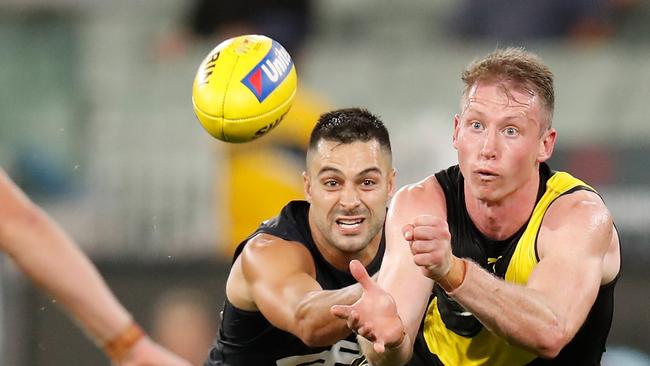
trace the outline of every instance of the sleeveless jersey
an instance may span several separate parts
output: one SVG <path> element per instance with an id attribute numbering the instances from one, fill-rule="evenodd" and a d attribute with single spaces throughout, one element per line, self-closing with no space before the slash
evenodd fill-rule
<path id="1" fill-rule="evenodd" d="M 293 365 L 350 365 L 362 355 L 354 334 L 330 346 L 311 348 L 306 345 L 297 337 L 273 326 L 260 312 L 238 309 L 226 299 L 222 315 L 222 319 L 217 339 L 204 366 L 227 365 L 231 366 L 270 365 L 288 366 Z M 288 241 L 298 242 L 304 245 L 312 255 L 316 271 L 316 280 L 324 290 L 335 290 L 357 283 L 351 274 L 335 268 L 324 259 L 313 241 L 308 222 L 309 203 L 304 201 L 292 201 L 283 208 L 279 216 L 262 223 L 259 228 L 238 246 L 234 255 L 234 260 L 238 257 L 249 239 L 259 233 L 266 233 Z M 385 251 L 385 238 L 383 234 L 376 256 L 366 268 L 371 276 L 378 271 Z"/>
<path id="2" fill-rule="evenodd" d="M 613 281 L 600 287 L 596 300 L 585 322 L 571 342 L 552 360 L 541 359 L 534 354 L 508 343 L 488 330 L 473 316 L 447 295 L 437 284 L 434 288 L 421 331 L 416 342 L 415 352 L 422 358 L 429 358 L 428 365 L 445 365 L 450 366 L 473 365 L 599 365 L 611 324 L 613 312 L 613 294 L 618 275 Z M 454 255 L 471 259 L 493 274 L 510 282 L 525 285 L 538 260 L 536 243 L 543 217 L 554 200 L 563 195 L 579 190 L 596 191 L 583 182 L 564 172 L 552 172 L 546 164 L 540 164 L 540 184 L 535 207 L 527 223 L 511 237 L 502 241 L 493 241 L 483 235 L 472 222 L 466 209 L 464 197 L 464 179 L 457 164 L 435 175 L 445 194 L 452 249 Z"/>

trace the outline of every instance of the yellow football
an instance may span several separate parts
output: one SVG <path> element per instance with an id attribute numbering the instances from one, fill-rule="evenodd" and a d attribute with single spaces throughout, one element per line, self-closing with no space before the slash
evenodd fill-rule
<path id="1" fill-rule="evenodd" d="M 194 79 L 192 93 L 192 101 L 195 114 L 205 130 L 217 139 L 228 142 L 247 142 L 262 136 L 278 125 L 290 108 L 297 89 L 297 77 L 293 61 L 287 51 L 277 42 L 265 36 L 259 35 L 243 35 L 226 40 L 215 47 L 201 63 Z"/>

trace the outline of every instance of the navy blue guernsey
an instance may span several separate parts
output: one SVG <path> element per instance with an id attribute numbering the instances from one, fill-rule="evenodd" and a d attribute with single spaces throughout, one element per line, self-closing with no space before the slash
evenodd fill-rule
<path id="1" fill-rule="evenodd" d="M 221 323 L 218 336 L 204 366 L 229 365 L 229 366 L 270 365 L 288 366 L 293 365 L 351 365 L 360 355 L 359 347 L 353 334 L 331 346 L 311 348 L 306 345 L 297 337 L 273 326 L 260 312 L 242 310 L 235 307 L 226 299 L 223 310 Z M 282 209 L 280 215 L 261 224 L 258 229 L 241 243 L 236 249 L 233 261 L 239 256 L 249 239 L 262 232 L 289 241 L 301 243 L 308 249 L 312 256 L 316 270 L 316 280 L 324 290 L 335 290 L 357 283 L 350 273 L 338 270 L 325 260 L 314 243 L 308 222 L 309 203 L 304 201 L 292 201 Z M 378 271 L 385 251 L 385 238 L 383 234 L 376 256 L 366 268 L 371 276 Z"/>

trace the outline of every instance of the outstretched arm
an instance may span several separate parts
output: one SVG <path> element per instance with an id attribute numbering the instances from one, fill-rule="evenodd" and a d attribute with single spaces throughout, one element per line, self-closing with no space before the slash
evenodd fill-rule
<path id="1" fill-rule="evenodd" d="M 411 246 L 416 261 L 426 275 L 436 280 L 456 301 L 473 314 L 489 329 L 500 336 L 543 357 L 551 358 L 556 356 L 573 337 L 584 322 L 595 300 L 600 285 L 614 278 L 618 270 L 618 243 L 613 234 L 613 227 L 610 215 L 601 200 L 593 193 L 581 191 L 559 198 L 547 211 L 537 241 L 537 246 L 540 260 L 525 285 L 514 284 L 494 277 L 475 263 L 436 253 L 448 249 L 448 229 L 434 218 L 423 216 L 416 218 L 417 225 L 411 233 L 415 238 Z"/>
<path id="2" fill-rule="evenodd" d="M 402 363 L 404 359 L 410 359 L 410 338 L 406 333 L 404 325 L 398 314 L 395 302 L 391 296 L 377 285 L 370 277 L 360 262 L 353 260 L 349 264 L 351 273 L 363 288 L 363 295 L 358 301 L 351 305 L 334 305 L 331 309 L 332 314 L 346 321 L 349 328 L 359 335 L 358 339 L 362 346 L 365 354 L 373 354 L 373 364 L 391 364 Z"/>
<path id="3" fill-rule="evenodd" d="M 386 233 L 386 251 L 377 282 L 378 286 L 364 286 L 364 297 L 348 311 L 345 307 L 338 307 L 332 310 L 338 315 L 348 319 L 348 325 L 358 333 L 366 336 L 368 340 L 359 339 L 365 355 L 372 365 L 403 365 L 411 358 L 413 346 L 434 282 L 422 275 L 421 269 L 415 264 L 402 228 L 412 222 L 413 217 L 423 213 L 446 215 L 444 201 L 444 197 L 434 184 L 436 178 L 430 177 L 420 183 L 404 187 L 395 196 L 390 205 L 385 227 Z M 405 335 L 394 331 L 395 326 L 384 326 L 398 321 L 403 327 Z M 380 307 L 374 304 L 388 304 Z"/>
<path id="4" fill-rule="evenodd" d="M 142 365 L 190 365 L 153 344 L 134 324 L 130 314 L 124 309 L 113 295 L 91 262 L 66 234 L 48 215 L 32 202 L 10 179 L 0 168 L 0 247 L 32 281 L 55 297 L 98 345 L 108 350 L 114 361 L 121 361 L 121 365 L 129 366 Z M 138 362 L 145 359 L 151 362 Z"/>
<path id="5" fill-rule="evenodd" d="M 609 212 L 596 194 L 584 190 L 559 198 L 549 209 L 542 225 L 537 242 L 540 261 L 533 271 L 525 286 L 511 284 L 493 277 L 476 265 L 469 266 L 464 284 L 450 294 L 490 329 L 510 342 L 528 349 L 543 357 L 554 358 L 575 335 L 585 320 L 596 298 L 600 285 L 610 281 L 618 272 L 618 244 Z M 496 296 L 476 296 L 480 290 Z"/>
<path id="6" fill-rule="evenodd" d="M 236 306 L 242 307 L 233 296 L 237 291 L 241 298 L 249 297 L 251 310 L 259 310 L 275 326 L 297 336 L 307 345 L 312 347 L 330 345 L 348 336 L 350 331 L 345 322 L 330 314 L 330 307 L 335 304 L 351 304 L 361 296 L 361 286 L 357 284 L 336 290 L 324 290 L 316 280 L 316 275 L 312 257 L 308 250 L 301 244 L 283 240 L 267 234 L 261 234 L 251 239 L 234 265 L 229 278 L 227 288 L 229 300 Z M 245 287 L 247 295 L 240 296 Z M 242 273 L 241 277 L 237 275 L 238 270 Z"/>

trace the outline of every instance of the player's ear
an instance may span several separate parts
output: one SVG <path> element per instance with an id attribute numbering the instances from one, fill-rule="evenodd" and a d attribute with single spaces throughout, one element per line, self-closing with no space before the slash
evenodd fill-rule
<path id="1" fill-rule="evenodd" d="M 307 172 L 303 171 L 302 175 L 303 179 L 303 188 L 305 200 L 311 203 L 312 199 L 311 194 L 311 181 L 309 176 Z"/>
<path id="2" fill-rule="evenodd" d="M 394 168 L 393 168 L 388 175 L 388 200 L 389 200 L 393 197 L 395 190 L 396 173 L 396 169 Z"/>
<path id="3" fill-rule="evenodd" d="M 543 136 L 539 143 L 539 148 L 537 160 L 541 163 L 547 160 L 551 157 L 554 147 L 557 136 L 557 131 L 553 128 L 551 128 L 545 131 Z"/>
<path id="4" fill-rule="evenodd" d="M 460 116 L 457 114 L 455 114 L 453 123 L 454 123 L 453 129 L 454 127 L 453 136 L 452 145 L 456 150 L 457 148 L 457 142 L 459 130 L 460 122 Z"/>

